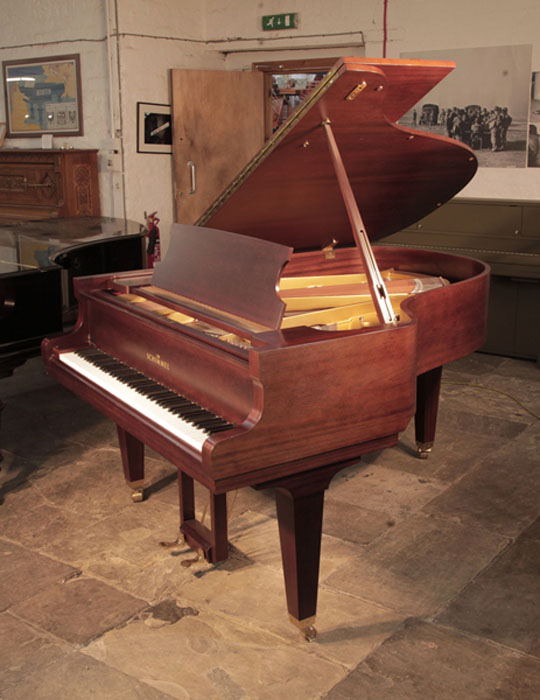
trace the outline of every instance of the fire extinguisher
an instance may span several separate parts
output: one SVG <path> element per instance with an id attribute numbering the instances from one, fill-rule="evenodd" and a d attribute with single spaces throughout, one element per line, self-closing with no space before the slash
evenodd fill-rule
<path id="1" fill-rule="evenodd" d="M 145 211 L 145 216 L 147 223 L 148 236 L 147 255 L 147 265 L 149 268 L 153 268 L 155 262 L 161 262 L 160 239 L 158 224 L 160 220 L 157 216 L 157 212 L 154 212 L 147 216 Z"/>

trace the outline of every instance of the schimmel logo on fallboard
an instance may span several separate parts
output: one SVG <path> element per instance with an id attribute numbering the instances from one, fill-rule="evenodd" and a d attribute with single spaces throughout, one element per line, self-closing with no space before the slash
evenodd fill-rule
<path id="1" fill-rule="evenodd" d="M 146 353 L 146 358 L 150 361 L 162 367 L 167 370 L 169 370 L 170 366 L 168 362 L 164 360 L 161 359 L 160 355 L 153 354 L 149 352 Z"/>

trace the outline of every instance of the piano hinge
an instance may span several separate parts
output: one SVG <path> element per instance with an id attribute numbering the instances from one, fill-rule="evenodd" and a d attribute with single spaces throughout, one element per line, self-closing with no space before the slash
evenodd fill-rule
<path id="1" fill-rule="evenodd" d="M 323 253 L 324 253 L 326 259 L 334 259 L 335 257 L 335 247 L 338 243 L 337 239 L 333 238 L 331 242 L 322 248 Z"/>
<path id="2" fill-rule="evenodd" d="M 358 84 L 346 95 L 345 99 L 349 101 L 350 101 L 354 100 L 367 86 L 367 84 L 364 80 L 363 82 Z"/>

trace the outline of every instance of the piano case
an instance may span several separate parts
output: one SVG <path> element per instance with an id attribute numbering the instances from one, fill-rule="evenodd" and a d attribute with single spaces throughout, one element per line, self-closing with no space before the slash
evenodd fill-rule
<path id="1" fill-rule="evenodd" d="M 159 452 L 179 468 L 181 535 L 211 563 L 227 557 L 226 492 L 243 486 L 275 489 L 289 615 L 309 640 L 314 637 L 324 492 L 334 474 L 369 452 L 394 445 L 414 415 L 420 457 L 427 457 L 434 440 L 442 365 L 479 348 L 484 340 L 488 283 L 488 266 L 470 258 L 406 248 L 374 248 L 382 282 L 372 282 L 369 242 L 402 229 L 447 201 L 472 178 L 477 167 L 474 152 L 459 142 L 402 127 L 397 120 L 453 68 L 451 63 L 343 58 L 268 143 L 237 176 L 195 226 L 174 224 L 167 257 L 155 270 L 76 279 L 80 316 L 73 333 L 43 343 L 43 357 L 50 373 L 117 423 L 125 475 L 138 500 L 142 497 L 145 443 Z M 212 526 L 206 529 L 195 517 L 193 479 L 210 489 Z M 382 319 L 375 294 L 394 305 L 389 320 Z"/>

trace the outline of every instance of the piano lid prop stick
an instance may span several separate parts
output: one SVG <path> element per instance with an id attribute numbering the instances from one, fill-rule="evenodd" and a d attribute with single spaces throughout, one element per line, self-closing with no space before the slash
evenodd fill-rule
<path id="1" fill-rule="evenodd" d="M 365 230 L 364 224 L 359 210 L 331 127 L 330 119 L 326 119 L 321 123 L 325 131 L 332 160 L 351 226 L 356 244 L 359 250 L 365 267 L 368 283 L 378 317 L 381 324 L 396 325 L 397 321 L 387 290 L 375 260 L 371 246 Z"/>

